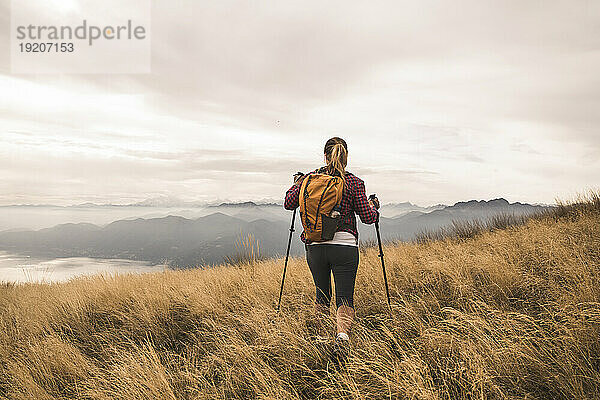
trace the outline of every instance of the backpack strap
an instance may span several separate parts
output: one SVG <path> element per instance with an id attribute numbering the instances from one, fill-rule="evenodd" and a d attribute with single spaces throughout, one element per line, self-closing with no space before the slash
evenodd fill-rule
<path id="1" fill-rule="evenodd" d="M 306 179 L 306 182 L 303 182 L 304 186 L 304 193 L 303 197 L 304 201 L 304 210 L 306 210 L 306 202 L 308 195 L 308 183 L 309 185 L 311 178 L 312 180 L 312 174 L 309 174 Z M 306 228 L 310 228 L 310 221 L 308 217 L 308 213 L 304 212 L 305 220 L 305 222 Z"/>

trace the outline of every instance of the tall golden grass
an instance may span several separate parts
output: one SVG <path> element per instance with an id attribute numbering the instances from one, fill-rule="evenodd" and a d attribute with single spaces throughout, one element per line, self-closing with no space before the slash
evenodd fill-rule
<path id="1" fill-rule="evenodd" d="M 356 292 L 357 321 L 352 334 L 352 352 L 345 367 L 334 366 L 326 348 L 309 339 L 316 326 L 312 312 L 313 284 L 304 259 L 291 259 L 280 313 L 275 311 L 282 268 L 282 260 L 240 260 L 237 266 L 125 276 L 83 278 L 60 284 L 3 284 L 0 288 L 0 399 L 203 399 L 207 398 L 282 399 L 308 398 L 385 399 L 591 399 L 600 397 L 600 204 L 596 193 L 575 204 L 564 204 L 556 213 L 501 230 L 483 231 L 471 238 L 457 238 L 421 243 L 387 245 L 385 249 L 393 308 L 387 309 L 379 259 L 375 248 L 362 249 Z"/>

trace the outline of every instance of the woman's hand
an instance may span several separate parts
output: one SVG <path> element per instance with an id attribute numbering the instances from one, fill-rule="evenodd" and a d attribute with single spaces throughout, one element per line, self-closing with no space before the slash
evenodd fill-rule
<path id="1" fill-rule="evenodd" d="M 370 197 L 369 200 L 369 204 L 374 208 L 377 210 L 380 208 L 380 204 L 378 198 L 376 197 Z"/>
<path id="2" fill-rule="evenodd" d="M 297 172 L 293 177 L 294 183 L 295 185 L 299 185 L 301 183 L 302 179 L 304 176 L 304 174 L 300 172 Z"/>

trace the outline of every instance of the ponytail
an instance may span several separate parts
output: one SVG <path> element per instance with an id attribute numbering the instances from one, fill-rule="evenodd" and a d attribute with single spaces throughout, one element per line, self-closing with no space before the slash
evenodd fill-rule
<path id="1" fill-rule="evenodd" d="M 338 175 L 343 178 L 345 174 L 345 168 L 347 165 L 347 157 L 348 155 L 346 142 L 342 139 L 337 137 L 335 137 L 328 140 L 325 146 L 325 154 L 327 165 L 327 169 L 329 174 L 334 175 Z"/>

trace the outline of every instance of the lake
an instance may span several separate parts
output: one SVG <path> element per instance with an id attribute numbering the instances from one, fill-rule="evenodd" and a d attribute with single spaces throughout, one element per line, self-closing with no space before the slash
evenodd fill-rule
<path id="1" fill-rule="evenodd" d="M 160 265 L 151 265 L 147 262 L 117 259 L 101 259 L 78 257 L 51 259 L 28 257 L 0 251 L 0 282 L 12 282 L 16 283 L 35 282 L 63 282 L 75 277 L 100 274 L 109 275 L 163 271 L 167 267 Z"/>

